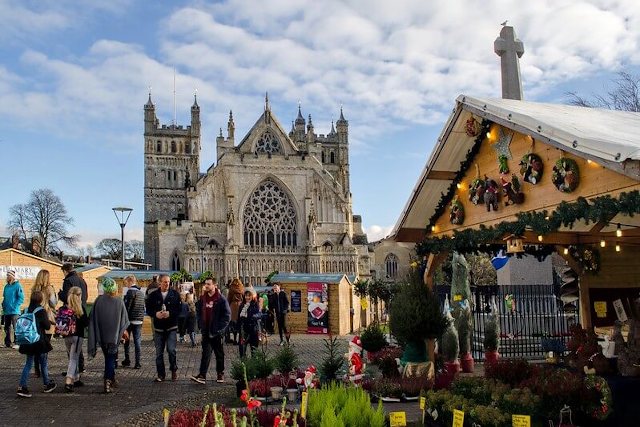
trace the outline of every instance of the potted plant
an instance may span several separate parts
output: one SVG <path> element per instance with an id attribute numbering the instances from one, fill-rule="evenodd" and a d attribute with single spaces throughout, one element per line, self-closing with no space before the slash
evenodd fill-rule
<path id="1" fill-rule="evenodd" d="M 456 328 L 458 332 L 460 360 L 462 371 L 466 373 L 472 373 L 474 369 L 474 361 L 470 353 L 471 347 L 472 319 L 470 308 L 465 308 L 457 309 L 457 316 L 455 320 Z"/>
<path id="2" fill-rule="evenodd" d="M 283 375 L 287 375 L 298 368 L 298 356 L 294 350 L 292 345 L 288 344 L 282 346 L 275 356 L 274 359 L 274 365 L 277 370 Z"/>
<path id="3" fill-rule="evenodd" d="M 403 351 L 400 347 L 392 346 L 388 346 L 376 353 L 375 357 L 372 361 L 373 364 L 377 365 L 384 378 L 394 378 L 400 376 L 400 371 L 398 367 L 398 360 L 402 357 Z"/>
<path id="4" fill-rule="evenodd" d="M 485 322 L 485 327 L 483 343 L 485 352 L 485 363 L 490 364 L 495 363 L 499 357 L 500 331 L 499 320 L 497 314 L 497 308 L 494 303 L 492 310 L 492 312 Z"/>
<path id="5" fill-rule="evenodd" d="M 325 350 L 326 348 L 325 356 L 320 367 L 321 381 L 332 381 L 337 379 L 338 373 L 344 364 L 345 360 L 339 348 L 338 338 L 330 335 L 324 342 Z"/>
<path id="6" fill-rule="evenodd" d="M 431 389 L 433 385 L 433 381 L 425 376 L 421 376 L 419 377 L 411 377 L 409 378 L 405 377 L 400 380 L 400 384 L 402 395 L 403 400 L 408 401 L 413 401 L 418 399 L 422 391 L 425 390 Z"/>
<path id="7" fill-rule="evenodd" d="M 441 348 L 445 361 L 445 370 L 452 379 L 460 369 L 460 364 L 458 359 L 459 353 L 459 344 L 458 333 L 452 321 L 443 334 L 441 341 Z"/>
<path id="8" fill-rule="evenodd" d="M 400 384 L 396 380 L 381 378 L 375 382 L 374 387 L 374 393 L 384 402 L 400 402 L 402 395 L 402 390 Z"/>
<path id="9" fill-rule="evenodd" d="M 405 351 L 401 359 L 402 362 L 409 362 L 420 363 L 432 360 L 433 354 L 427 354 L 426 339 L 434 339 L 441 335 L 449 323 L 442 312 L 439 301 L 432 291 L 423 284 L 418 274 L 414 273 L 411 282 L 401 286 L 398 292 L 391 301 L 389 311 L 390 316 L 389 323 L 391 331 Z"/>
<path id="10" fill-rule="evenodd" d="M 298 386 L 295 376 L 294 377 L 294 378 L 289 377 L 287 380 L 286 386 L 287 398 L 287 402 L 292 403 L 296 402 L 298 398 L 298 391 L 299 393 Z"/>
<path id="11" fill-rule="evenodd" d="M 264 401 L 269 396 L 271 392 L 266 379 L 255 379 L 249 381 L 249 388 L 251 393 L 256 399 Z"/>
<path id="12" fill-rule="evenodd" d="M 378 323 L 374 322 L 365 328 L 360 336 L 360 339 L 362 344 L 362 348 L 367 351 L 367 356 L 370 362 L 375 358 L 375 354 L 385 347 L 388 343 L 381 328 Z"/>

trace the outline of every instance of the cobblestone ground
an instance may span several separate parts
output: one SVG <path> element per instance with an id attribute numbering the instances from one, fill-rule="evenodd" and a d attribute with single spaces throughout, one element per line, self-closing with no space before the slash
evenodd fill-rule
<path id="1" fill-rule="evenodd" d="M 131 425 L 158 425 L 162 408 L 182 406 L 199 407 L 211 402 L 228 403 L 235 402 L 235 384 L 228 374 L 232 362 L 238 358 L 237 346 L 225 345 L 227 382 L 223 384 L 208 382 L 205 386 L 194 383 L 188 377 L 197 374 L 200 361 L 200 346 L 193 348 L 186 344 L 177 343 L 178 380 L 155 384 L 155 353 L 151 337 L 143 337 L 142 350 L 142 369 L 118 368 L 116 374 L 120 387 L 109 396 L 102 393 L 103 385 L 102 379 L 104 363 L 101 354 L 86 363 L 86 373 L 81 377 L 86 386 L 77 388 L 74 394 L 65 394 L 63 388 L 64 379 L 61 374 L 66 371 L 67 359 L 63 340 L 53 340 L 53 350 L 49 355 L 49 373 L 59 386 L 50 394 L 43 393 L 41 378 L 31 377 L 28 386 L 34 397 L 27 399 L 18 397 L 15 393 L 24 363 L 24 356 L 12 349 L 0 347 L 0 426 L 65 425 L 94 426 Z M 303 366 L 310 364 L 320 365 L 324 350 L 323 336 L 293 335 L 291 340 Z M 277 350 L 278 339 L 271 336 L 267 351 L 273 355 Z M 213 357 L 209 377 L 215 378 L 215 360 Z M 342 351 L 346 352 L 348 339 L 344 338 Z"/>

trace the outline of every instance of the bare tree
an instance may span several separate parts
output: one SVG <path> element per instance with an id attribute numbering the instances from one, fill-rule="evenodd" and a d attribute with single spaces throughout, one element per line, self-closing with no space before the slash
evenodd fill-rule
<path id="1" fill-rule="evenodd" d="M 99 254 L 107 258 L 115 260 L 121 259 L 122 254 L 121 249 L 121 240 L 116 238 L 107 238 L 101 240 L 96 246 L 95 248 Z"/>
<path id="2" fill-rule="evenodd" d="M 640 77 L 621 71 L 613 81 L 616 86 L 605 95 L 594 94 L 592 101 L 575 92 L 567 92 L 569 104 L 578 106 L 598 108 L 603 108 L 623 111 L 640 112 Z"/>
<path id="3" fill-rule="evenodd" d="M 144 258 L 144 243 L 139 240 L 132 240 L 125 243 L 125 254 L 129 260 L 136 262 L 141 262 Z"/>
<path id="4" fill-rule="evenodd" d="M 38 236 L 41 240 L 43 254 L 58 250 L 58 244 L 62 242 L 73 247 L 78 237 L 69 233 L 67 227 L 73 224 L 73 218 L 68 215 L 66 208 L 58 196 L 48 189 L 33 190 L 27 203 L 14 205 L 9 208 L 9 220 L 8 225 L 11 231 L 19 234 L 22 238 L 27 239 Z"/>

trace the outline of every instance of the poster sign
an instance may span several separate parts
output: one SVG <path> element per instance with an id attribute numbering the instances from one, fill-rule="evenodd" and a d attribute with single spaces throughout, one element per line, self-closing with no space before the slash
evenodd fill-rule
<path id="1" fill-rule="evenodd" d="M 406 413 L 404 412 L 391 412 L 389 413 L 390 421 L 390 427 L 406 427 L 407 423 L 406 422 Z"/>
<path id="2" fill-rule="evenodd" d="M 512 417 L 512 426 L 515 427 L 531 427 L 531 420 L 529 415 L 519 415 L 513 414 Z"/>
<path id="3" fill-rule="evenodd" d="M 301 304 L 301 291 L 299 290 L 292 290 L 290 294 L 291 294 L 291 312 L 300 312 L 302 311 Z"/>
<path id="4" fill-rule="evenodd" d="M 0 275 L 2 279 L 5 279 L 7 270 L 15 270 L 16 274 L 18 280 L 23 279 L 35 279 L 38 273 L 41 269 L 41 267 L 35 266 L 14 266 L 0 265 Z"/>
<path id="5" fill-rule="evenodd" d="M 307 283 L 308 317 L 308 327 L 307 332 L 311 334 L 327 334 L 329 331 L 328 296 L 328 285 L 324 283 L 311 282 Z"/>
<path id="6" fill-rule="evenodd" d="M 606 318 L 607 316 L 607 302 L 605 301 L 594 301 L 594 309 L 598 318 Z"/>
<path id="7" fill-rule="evenodd" d="M 628 319 L 621 299 L 617 299 L 613 301 L 613 306 L 614 308 L 619 321 L 624 322 L 626 322 Z"/>
<path id="8" fill-rule="evenodd" d="M 452 427 L 463 427 L 464 423 L 464 412 L 456 409 L 454 409 L 453 412 L 453 418 Z"/>

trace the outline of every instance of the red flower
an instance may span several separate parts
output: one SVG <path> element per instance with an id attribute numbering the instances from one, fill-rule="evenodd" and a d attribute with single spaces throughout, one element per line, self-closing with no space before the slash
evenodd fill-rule
<path id="1" fill-rule="evenodd" d="M 247 403 L 247 407 L 249 411 L 261 406 L 261 401 L 254 399 L 251 398 Z"/>
<path id="2" fill-rule="evenodd" d="M 248 398 L 249 400 L 248 390 L 246 389 L 245 388 L 242 392 L 241 397 L 240 397 L 243 402 L 247 402 Z"/>
<path id="3" fill-rule="evenodd" d="M 280 415 L 277 415 L 274 419 L 273 427 L 278 427 L 280 423 Z"/>

